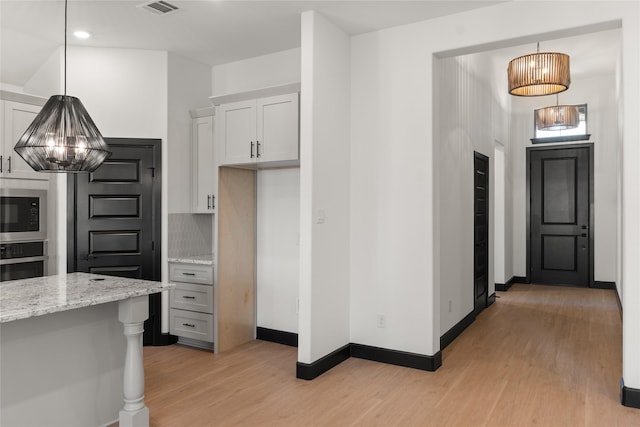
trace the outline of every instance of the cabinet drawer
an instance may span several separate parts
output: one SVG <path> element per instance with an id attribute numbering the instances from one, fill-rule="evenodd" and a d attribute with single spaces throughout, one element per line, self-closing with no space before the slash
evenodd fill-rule
<path id="1" fill-rule="evenodd" d="M 194 264 L 189 264 L 169 263 L 169 280 L 172 282 L 183 282 L 209 285 L 213 285 L 213 267 L 211 266 Z"/>
<path id="2" fill-rule="evenodd" d="M 213 315 L 209 314 L 199 313 L 176 309 L 170 309 L 170 333 L 178 336 L 195 339 L 208 342 L 213 342 Z"/>
<path id="3" fill-rule="evenodd" d="M 170 291 L 171 299 L 171 307 L 181 309 L 206 313 L 213 313 L 213 286 L 207 285 L 202 285 L 186 283 L 176 283 L 176 287 Z"/>

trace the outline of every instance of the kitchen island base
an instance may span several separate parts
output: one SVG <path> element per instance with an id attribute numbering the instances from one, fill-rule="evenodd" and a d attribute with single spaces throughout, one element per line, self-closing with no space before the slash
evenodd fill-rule
<path id="1" fill-rule="evenodd" d="M 0 426 L 97 427 L 111 425 L 118 421 L 121 427 L 147 427 L 149 423 L 149 410 L 144 404 L 144 375 L 142 338 L 144 322 L 149 316 L 148 295 L 172 289 L 174 285 L 158 282 L 82 273 L 66 274 L 3 282 L 0 291 Z"/>

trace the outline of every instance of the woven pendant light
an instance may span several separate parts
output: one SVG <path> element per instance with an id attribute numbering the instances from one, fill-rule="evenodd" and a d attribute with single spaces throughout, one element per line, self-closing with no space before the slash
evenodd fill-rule
<path id="1" fill-rule="evenodd" d="M 66 95 L 67 17 L 67 0 L 65 1 L 64 73 L 64 95 L 55 95 L 50 98 L 19 140 L 14 149 L 35 171 L 50 172 L 94 172 L 111 154 L 100 132 L 78 98 Z"/>
<path id="2" fill-rule="evenodd" d="M 510 61 L 507 70 L 508 78 L 509 94 L 517 96 L 538 96 L 549 95 L 559 93 L 568 89 L 570 85 L 570 65 L 569 56 L 563 53 L 547 52 L 539 53 L 539 43 L 537 53 L 521 56 Z"/>
<path id="3" fill-rule="evenodd" d="M 572 129 L 577 128 L 580 122 L 579 115 L 578 106 L 572 105 L 556 105 L 536 110 L 536 116 L 535 120 L 537 129 L 548 131 L 555 131 Z"/>

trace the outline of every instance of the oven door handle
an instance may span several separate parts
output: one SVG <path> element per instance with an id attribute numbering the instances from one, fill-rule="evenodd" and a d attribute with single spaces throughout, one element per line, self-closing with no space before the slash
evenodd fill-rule
<path id="1" fill-rule="evenodd" d="M 25 263 L 42 261 L 46 261 L 48 258 L 48 256 L 36 256 L 32 257 L 26 257 L 18 258 L 4 259 L 0 260 L 0 265 L 7 265 Z"/>

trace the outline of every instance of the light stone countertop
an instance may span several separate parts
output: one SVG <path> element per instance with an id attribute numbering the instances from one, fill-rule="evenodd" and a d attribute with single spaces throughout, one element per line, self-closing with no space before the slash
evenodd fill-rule
<path id="1" fill-rule="evenodd" d="M 7 322 L 111 302 L 123 300 L 133 297 L 151 294 L 171 289 L 176 285 L 168 283 L 84 273 L 71 273 L 66 274 L 0 282 L 0 323 Z"/>
<path id="2" fill-rule="evenodd" d="M 191 256 L 178 257 L 172 258 L 168 258 L 168 262 L 175 263 L 193 264 L 204 265 L 208 265 L 210 266 L 214 265 L 213 254 L 205 254 L 207 255 Z"/>

